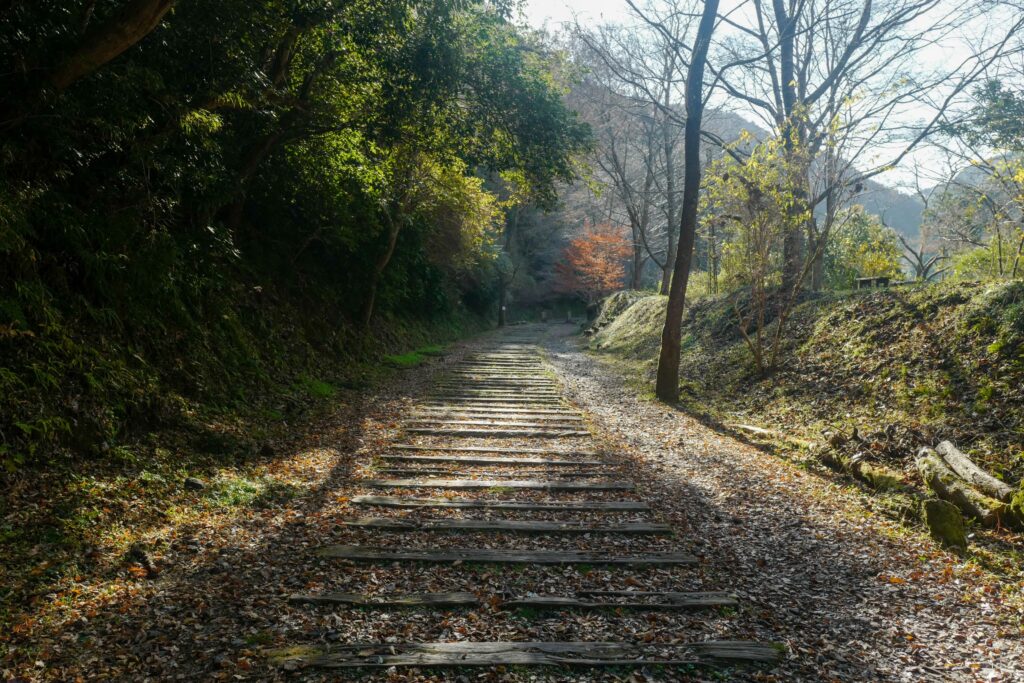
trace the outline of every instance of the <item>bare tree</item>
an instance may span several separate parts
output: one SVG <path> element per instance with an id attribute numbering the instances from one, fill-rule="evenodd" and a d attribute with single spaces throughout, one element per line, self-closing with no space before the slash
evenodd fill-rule
<path id="1" fill-rule="evenodd" d="M 644 230 L 634 229 L 649 257 L 662 270 L 661 293 L 667 294 L 675 260 L 676 242 L 675 228 L 679 211 L 678 173 L 676 161 L 684 119 L 680 99 L 686 60 L 673 43 L 691 30 L 695 15 L 689 10 L 690 0 L 667 0 L 667 9 L 660 17 L 666 27 L 665 31 L 653 30 L 644 19 L 630 26 L 602 26 L 589 30 L 577 25 L 575 35 L 593 66 L 593 72 L 601 74 L 601 85 L 622 103 L 621 111 L 637 119 L 636 130 L 642 131 L 645 150 L 641 155 L 646 194 L 632 193 L 633 198 L 645 198 L 647 210 L 653 210 L 662 218 Z M 636 218 L 630 215 L 630 224 L 636 226 Z M 627 208 L 636 201 L 625 201 Z"/>
<path id="2" fill-rule="evenodd" d="M 930 239 L 930 232 L 928 221 L 923 219 L 929 215 L 933 200 L 939 195 L 940 185 L 934 182 L 929 186 L 924 185 L 924 181 L 927 177 L 926 172 L 919 163 L 915 163 L 913 169 L 913 191 L 923 207 L 922 221 L 919 230 L 918 244 L 914 246 L 901 234 L 897 231 L 897 236 L 903 248 L 901 256 L 913 270 L 915 280 L 926 282 L 930 281 L 942 274 L 945 269 L 938 269 L 937 266 L 948 257 L 945 253 L 935 252 Z"/>
<path id="3" fill-rule="evenodd" d="M 609 219 L 616 224 L 628 223 L 631 231 L 633 253 L 630 284 L 630 289 L 641 289 L 644 266 L 649 258 L 654 260 L 661 269 L 666 261 L 655 246 L 652 223 L 656 201 L 655 190 L 656 159 L 660 137 L 649 116 L 644 115 L 642 104 L 621 96 L 602 86 L 598 85 L 584 90 L 583 99 L 587 100 L 586 112 L 600 143 L 595 152 L 594 161 L 603 174 L 600 178 L 616 199 L 615 205 L 609 207 Z"/>
<path id="4" fill-rule="evenodd" d="M 717 22 L 718 0 L 706 0 L 690 56 L 685 89 L 686 122 L 684 130 L 684 180 L 679 239 L 666 313 L 656 381 L 656 395 L 663 401 L 677 401 L 679 396 L 679 371 L 681 344 L 681 323 L 697 226 L 701 170 L 700 147 L 701 124 L 705 102 L 704 83 L 704 72 L 711 41 Z"/>
<path id="5" fill-rule="evenodd" d="M 785 260 L 784 287 L 795 287 L 807 253 L 823 254 L 822 241 L 828 239 L 831 210 L 815 211 L 822 204 L 840 205 L 842 192 L 892 167 L 935 132 L 962 95 L 1008 48 L 1008 41 L 1024 25 L 1018 16 L 998 32 L 978 36 L 977 52 L 958 63 L 935 69 L 924 68 L 923 50 L 950 37 L 975 17 L 970 4 L 951 5 L 940 0 L 803 0 L 747 0 L 723 19 L 731 29 L 709 66 L 717 90 L 743 104 L 789 144 L 808 149 L 806 207 L 793 207 L 810 215 L 803 235 L 794 229 L 784 242 Z M 895 150 L 885 159 L 868 160 L 866 152 L 883 146 Z M 909 123 L 914 111 L 928 107 L 931 115 L 923 122 Z M 823 227 L 814 222 L 816 214 L 827 218 Z"/>

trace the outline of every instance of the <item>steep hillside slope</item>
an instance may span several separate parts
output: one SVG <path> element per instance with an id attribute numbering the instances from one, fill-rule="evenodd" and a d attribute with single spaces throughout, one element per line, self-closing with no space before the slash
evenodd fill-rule
<path id="1" fill-rule="evenodd" d="M 736 328 L 735 299 L 717 298 L 692 303 L 683 322 L 682 395 L 690 407 L 727 423 L 750 423 L 776 429 L 790 435 L 820 440 L 822 430 L 858 431 L 865 439 L 871 458 L 910 470 L 917 448 L 950 438 L 990 470 L 1012 482 L 1024 476 L 1024 282 L 996 284 L 961 283 L 817 297 L 799 305 L 789 326 L 783 363 L 768 380 L 757 377 L 748 351 Z M 634 303 L 595 335 L 592 349 L 642 370 L 637 373 L 649 386 L 656 364 L 665 298 L 651 295 Z"/>

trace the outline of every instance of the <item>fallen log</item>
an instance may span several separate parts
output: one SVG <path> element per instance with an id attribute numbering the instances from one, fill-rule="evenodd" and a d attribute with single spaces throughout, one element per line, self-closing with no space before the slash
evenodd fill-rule
<path id="1" fill-rule="evenodd" d="M 819 457 L 821 462 L 832 469 L 846 473 L 867 484 L 873 489 L 881 491 L 899 491 L 909 488 L 902 473 L 882 465 L 867 462 L 855 457 L 847 457 L 838 452 L 826 448 L 821 451 Z"/>
<path id="2" fill-rule="evenodd" d="M 988 527 L 1004 526 L 1020 528 L 1021 520 L 1008 505 L 971 488 L 966 481 L 960 479 L 957 475 L 934 450 L 926 447 L 918 451 L 917 468 L 927 486 L 940 498 L 956 505 L 966 516 L 975 518 L 981 524 Z"/>
<path id="3" fill-rule="evenodd" d="M 742 423 L 724 423 L 724 427 L 734 430 L 748 433 L 757 438 L 768 441 L 779 440 L 786 442 L 798 448 L 811 448 L 815 446 L 815 443 L 810 441 L 789 435 L 779 431 Z"/>
<path id="4" fill-rule="evenodd" d="M 965 454 L 959 450 L 950 441 L 942 441 L 934 450 L 950 468 L 960 477 L 982 492 L 989 496 L 1008 504 L 1015 494 L 1015 490 L 1007 484 L 992 476 L 980 468 Z"/>

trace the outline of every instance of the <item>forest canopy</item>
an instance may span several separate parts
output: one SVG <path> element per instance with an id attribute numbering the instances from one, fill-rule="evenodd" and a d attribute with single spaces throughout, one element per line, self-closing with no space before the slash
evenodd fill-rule
<path id="1" fill-rule="evenodd" d="M 312 344 L 357 344 L 378 315 L 425 319 L 490 313 L 496 299 L 494 268 L 507 199 L 541 207 L 554 204 L 557 184 L 575 177 L 575 157 L 589 147 L 590 131 L 562 102 L 571 74 L 542 35 L 512 24 L 509 4 L 485 1 L 301 0 L 117 0 L 14 2 L 0 3 L 0 268 L 0 341 L 11 364 L 0 380 L 2 411 L 20 425 L 0 439 L 10 454 L 26 439 L 50 446 L 93 422 L 89 443 L 113 436 L 155 382 L 191 392 L 225 391 L 212 375 L 259 375 L 267 370 L 265 339 L 283 332 L 267 329 L 267 309 L 295 307 L 318 314 L 292 316 Z M 96 399 L 100 416 L 68 417 L 60 407 L 115 386 L 120 399 Z M 62 390 L 51 401 L 35 395 L 40 380 Z M 112 344 L 121 351 L 98 354 L 94 348 Z"/>

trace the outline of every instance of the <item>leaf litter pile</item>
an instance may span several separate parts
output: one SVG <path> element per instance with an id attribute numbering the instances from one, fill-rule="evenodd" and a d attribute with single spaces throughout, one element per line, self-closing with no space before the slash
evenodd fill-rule
<path id="1" fill-rule="evenodd" d="M 568 454 L 599 452 L 608 466 L 568 466 L 542 475 L 495 463 L 472 465 L 377 458 L 401 442 L 434 447 L 447 443 L 446 436 L 402 435 L 402 426 L 441 372 L 489 341 L 481 339 L 363 399 L 360 412 L 339 411 L 302 450 L 279 462 L 275 474 L 305 483 L 299 495 L 278 504 L 188 520 L 156 532 L 142 552 L 121 570 L 54 598 L 38 621 L 7 637 L 0 673 L 10 680 L 396 680 L 760 680 L 1017 680 L 1024 670 L 1019 617 L 982 572 L 935 548 L 930 542 L 865 515 L 845 493 L 666 409 L 637 399 L 615 378 L 554 333 L 544 339 L 565 389 L 588 413 L 596 439 L 561 437 L 544 444 Z M 588 641 L 636 644 L 630 655 L 667 662 L 693 643 L 712 641 L 783 641 L 786 658 L 774 666 L 702 667 L 529 668 L 502 665 L 482 668 L 382 667 L 357 673 L 304 666 L 312 653 L 343 652 L 346 645 L 373 643 L 377 658 L 400 657 L 409 643 L 457 643 L 469 641 L 536 643 Z M 696 566 L 490 564 L 473 562 L 360 562 L 322 556 L 328 546 L 438 551 L 455 548 L 599 553 L 610 557 L 679 552 L 697 557 Z M 448 520 L 515 520 L 606 526 L 653 522 L 671 525 L 672 534 L 536 534 L 472 531 L 438 533 L 355 525 L 368 517 L 420 525 Z M 735 596 L 737 605 L 704 610 L 564 609 L 514 608 L 505 603 L 521 598 L 602 594 L 601 603 L 636 602 L 641 592 L 721 591 Z M 355 504 L 363 496 L 528 502 L 643 501 L 652 509 L 592 512 L 461 507 L 367 507 Z M 452 607 L 359 606 L 313 603 L 294 598 L 354 594 L 375 601 L 428 593 L 469 593 L 468 605 Z M 633 483 L 636 490 L 534 490 L 501 484 L 526 479 Z M 389 478 L 488 480 L 487 488 L 378 488 L 364 485 L 368 480 Z M 458 437 L 460 448 L 536 449 L 538 439 L 512 436 L 505 439 Z M 273 662 L 267 652 L 287 653 Z"/>
<path id="2" fill-rule="evenodd" d="M 940 549 L 923 530 L 909 529 L 865 509 L 861 494 L 812 475 L 787 462 L 714 431 L 683 413 L 640 397 L 615 370 L 583 353 L 564 327 L 547 335 L 548 357 L 564 381 L 567 395 L 581 406 L 629 456 L 638 490 L 650 494 L 664 521 L 677 525 L 684 522 L 711 584 L 727 585 L 740 599 L 739 611 L 761 624 L 787 645 L 787 660 L 772 672 L 779 680 L 1024 681 L 1024 582 L 1018 577 L 994 576 L 972 562 Z"/>

